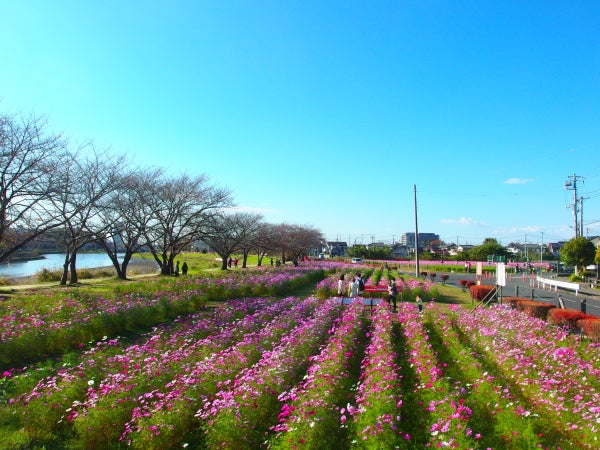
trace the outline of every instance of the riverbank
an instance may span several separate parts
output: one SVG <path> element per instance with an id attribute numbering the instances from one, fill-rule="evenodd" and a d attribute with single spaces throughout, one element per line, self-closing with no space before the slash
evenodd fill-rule
<path id="1" fill-rule="evenodd" d="M 33 287 L 48 286 L 54 286 L 58 281 L 40 282 L 35 275 L 21 277 L 6 277 L 1 279 L 0 290 L 20 290 Z M 127 275 L 128 278 L 146 277 L 147 276 L 158 275 L 158 268 L 156 262 L 149 259 L 135 258 L 128 264 Z M 113 266 L 103 266 L 105 267 L 78 269 L 78 273 L 84 273 L 92 275 L 84 278 L 79 277 L 79 282 L 83 283 L 95 281 L 101 278 L 109 278 L 116 277 L 116 271 Z"/>

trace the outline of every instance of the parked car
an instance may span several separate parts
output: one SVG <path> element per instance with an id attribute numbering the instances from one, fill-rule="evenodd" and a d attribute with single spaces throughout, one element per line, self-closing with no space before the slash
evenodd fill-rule
<path id="1" fill-rule="evenodd" d="M 351 259 L 351 263 L 361 263 L 363 259 L 359 258 L 356 257 Z"/>
<path id="2" fill-rule="evenodd" d="M 548 271 L 555 272 L 558 274 L 570 274 L 574 272 L 574 268 L 570 266 L 566 266 L 562 263 L 558 262 L 553 262 L 549 264 Z"/>

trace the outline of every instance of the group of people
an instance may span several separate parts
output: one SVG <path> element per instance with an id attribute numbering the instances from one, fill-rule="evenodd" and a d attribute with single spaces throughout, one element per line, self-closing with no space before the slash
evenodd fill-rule
<path id="1" fill-rule="evenodd" d="M 182 275 L 186 275 L 188 271 L 188 267 L 187 262 L 184 261 L 183 265 L 181 267 L 181 271 Z M 178 260 L 174 269 L 174 276 L 179 276 L 180 270 L 180 264 Z"/>
<path id="2" fill-rule="evenodd" d="M 338 281 L 337 292 L 338 296 L 343 297 L 347 290 L 348 297 L 357 297 L 363 293 L 364 289 L 364 280 L 361 273 L 358 273 L 356 277 L 355 275 L 345 288 L 345 275 L 341 274 Z M 397 308 L 397 304 L 398 288 L 396 284 L 396 279 L 392 277 L 389 279 L 387 301 L 392 306 L 395 311 Z M 419 311 L 422 312 L 423 308 L 422 298 L 417 294 L 415 298 Z"/>
<path id="3" fill-rule="evenodd" d="M 337 292 L 338 296 L 342 297 L 346 292 L 349 298 L 357 297 L 364 292 L 364 280 L 361 273 L 359 273 L 355 276 L 354 276 L 347 286 L 345 286 L 345 275 L 341 273 L 338 283 Z"/>
<path id="4" fill-rule="evenodd" d="M 238 267 L 238 258 L 235 258 L 229 257 L 227 261 L 227 264 L 228 268 L 231 268 L 232 266 L 236 268 Z"/>

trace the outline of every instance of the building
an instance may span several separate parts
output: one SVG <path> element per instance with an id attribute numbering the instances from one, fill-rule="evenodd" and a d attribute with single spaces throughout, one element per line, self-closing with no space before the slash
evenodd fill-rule
<path id="1" fill-rule="evenodd" d="M 432 241 L 439 241 L 439 235 L 432 233 L 418 233 L 419 248 L 426 246 L 428 247 Z M 402 235 L 401 239 L 401 243 L 406 246 L 414 248 L 415 246 L 415 232 L 407 232 Z"/>
<path id="2" fill-rule="evenodd" d="M 395 259 L 400 259 L 409 258 L 411 255 L 411 249 L 408 247 L 404 245 L 398 244 L 396 244 L 392 246 L 391 256 Z"/>
<path id="3" fill-rule="evenodd" d="M 328 241 L 323 249 L 323 253 L 329 253 L 330 257 L 334 257 L 338 256 L 340 257 L 344 257 L 348 255 L 348 246 L 346 242 L 338 241 Z"/>
<path id="4" fill-rule="evenodd" d="M 567 242 L 565 241 L 560 241 L 558 242 L 550 243 L 549 242 L 547 246 L 549 251 L 557 258 L 560 254 L 560 248 Z"/>

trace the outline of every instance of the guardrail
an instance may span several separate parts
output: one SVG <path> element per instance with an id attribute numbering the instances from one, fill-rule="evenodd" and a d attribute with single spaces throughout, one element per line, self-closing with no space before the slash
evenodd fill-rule
<path id="1" fill-rule="evenodd" d="M 551 291 L 553 286 L 556 292 L 559 287 L 565 289 L 574 291 L 576 296 L 578 295 L 580 288 L 580 283 L 574 283 L 544 278 L 537 276 L 536 280 L 538 284 L 538 289 L 542 284 L 542 289 L 545 289 L 547 284 L 550 288 Z"/>

